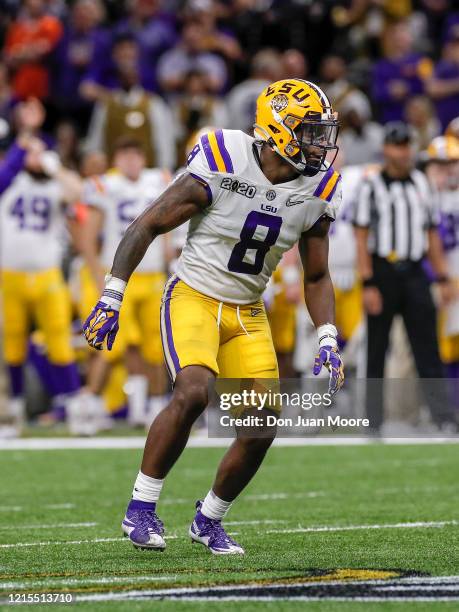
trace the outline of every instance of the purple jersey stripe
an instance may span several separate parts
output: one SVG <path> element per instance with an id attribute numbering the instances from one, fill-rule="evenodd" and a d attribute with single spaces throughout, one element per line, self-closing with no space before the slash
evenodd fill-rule
<path id="1" fill-rule="evenodd" d="M 211 148 L 207 134 L 205 134 L 201 139 L 202 144 L 204 152 L 205 153 L 210 170 L 215 171 L 219 170 L 218 169 L 217 164 L 212 151 Z"/>
<path id="2" fill-rule="evenodd" d="M 232 161 L 224 142 L 224 138 L 222 129 L 215 131 L 216 140 L 223 160 L 225 164 L 226 170 L 229 173 L 234 173 Z"/>
<path id="3" fill-rule="evenodd" d="M 326 201 L 331 202 L 331 198 L 332 199 L 338 185 L 341 180 L 341 176 L 340 175 L 336 181 L 336 182 L 329 195 L 326 197 Z"/>
<path id="4" fill-rule="evenodd" d="M 209 185 L 203 178 L 198 175 L 191 172 L 188 173 L 196 180 L 204 186 L 206 190 L 209 204 L 211 204 L 213 200 L 213 195 L 211 189 Z"/>
<path id="5" fill-rule="evenodd" d="M 316 197 L 320 197 L 320 195 L 323 191 L 324 190 L 327 183 L 335 171 L 331 165 L 320 182 L 313 194 Z"/>
<path id="6" fill-rule="evenodd" d="M 173 337 L 171 321 L 170 316 L 170 301 L 173 289 L 176 285 L 180 279 L 176 276 L 171 282 L 167 290 L 165 301 L 165 316 L 167 339 L 168 346 L 176 372 L 177 374 L 181 369 L 179 360 L 173 341 Z"/>

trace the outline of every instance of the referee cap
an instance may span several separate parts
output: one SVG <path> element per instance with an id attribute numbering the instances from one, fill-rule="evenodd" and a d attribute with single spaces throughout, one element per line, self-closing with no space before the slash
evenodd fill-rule
<path id="1" fill-rule="evenodd" d="M 409 126 L 405 123 L 401 121 L 394 121 L 387 123 L 384 127 L 384 144 L 388 144 L 403 145 L 410 144 L 413 140 L 413 135 L 412 131 Z"/>

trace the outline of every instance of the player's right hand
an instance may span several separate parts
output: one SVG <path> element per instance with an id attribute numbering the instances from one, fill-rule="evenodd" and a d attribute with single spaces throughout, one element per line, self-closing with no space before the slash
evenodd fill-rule
<path id="1" fill-rule="evenodd" d="M 93 309 L 83 325 L 83 333 L 89 345 L 98 350 L 103 350 L 105 339 L 107 349 L 111 350 L 117 333 L 119 328 L 119 311 L 114 308 L 110 305 L 106 303 L 101 299 Z"/>

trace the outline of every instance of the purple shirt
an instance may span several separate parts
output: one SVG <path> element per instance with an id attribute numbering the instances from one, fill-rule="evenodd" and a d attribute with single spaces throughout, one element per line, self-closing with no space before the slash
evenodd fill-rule
<path id="1" fill-rule="evenodd" d="M 396 120 L 403 120 L 404 116 L 404 107 L 407 99 L 414 95 L 423 93 L 424 89 L 424 84 L 421 76 L 421 72 L 428 67 L 429 60 L 418 54 L 409 54 L 403 58 L 395 60 L 383 59 L 377 62 L 374 66 L 372 80 L 373 78 L 372 90 L 373 98 L 379 107 L 379 118 L 383 123 Z M 393 97 L 390 91 L 390 85 L 392 81 L 402 81 L 407 87 L 407 93 L 405 97 L 401 99 L 397 99 Z"/>
<path id="2" fill-rule="evenodd" d="M 16 142 L 8 150 L 4 158 L 0 162 L 0 194 L 2 194 L 10 185 L 18 173 L 23 169 L 26 150 L 21 148 Z"/>
<path id="3" fill-rule="evenodd" d="M 158 14 L 142 26 L 137 28 L 127 19 L 117 23 L 110 34 L 109 50 L 101 56 L 95 55 L 87 73 L 85 79 L 106 87 L 112 90 L 120 86 L 116 74 L 116 67 L 111 57 L 111 48 L 116 37 L 125 34 L 133 34 L 139 45 L 139 67 L 140 83 L 145 90 L 154 92 L 158 91 L 156 76 L 156 66 L 159 56 L 165 51 L 175 45 L 177 38 L 175 19 L 166 14 Z"/>
<path id="4" fill-rule="evenodd" d="M 435 105 L 437 114 L 442 126 L 442 130 L 445 130 L 451 120 L 459 115 L 459 92 L 446 97 L 435 99 Z M 459 65 L 453 63 L 448 61 L 440 61 L 435 68 L 434 75 L 436 79 L 446 80 L 459 79 Z"/>
<path id="5" fill-rule="evenodd" d="M 108 70 L 111 42 L 111 37 L 109 32 L 100 28 L 96 28 L 86 33 L 80 33 L 69 27 L 65 32 L 54 52 L 53 57 L 52 86 L 53 98 L 58 104 L 67 108 L 78 108 L 88 105 L 87 101 L 81 98 L 78 91 L 80 84 L 85 77 L 90 67 L 96 64 L 102 73 Z"/>

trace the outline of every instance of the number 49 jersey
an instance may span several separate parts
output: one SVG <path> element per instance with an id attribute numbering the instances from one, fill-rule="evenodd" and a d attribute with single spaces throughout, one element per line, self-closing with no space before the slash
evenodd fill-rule
<path id="1" fill-rule="evenodd" d="M 205 210 L 191 218 L 186 243 L 179 261 L 177 275 L 191 287 L 215 299 L 236 304 L 249 304 L 259 299 L 284 252 L 289 250 L 324 214 L 334 220 L 341 200 L 340 175 L 331 167 L 313 177 L 299 176 L 291 181 L 274 185 L 264 175 L 257 161 L 255 140 L 243 132 L 234 130 L 218 130 L 204 135 L 190 153 L 187 162 L 187 170 L 194 178 L 205 186 L 210 204 Z"/>
<path id="2" fill-rule="evenodd" d="M 46 270 L 60 266 L 61 262 L 65 232 L 65 214 L 62 206 L 63 196 L 61 188 L 58 182 L 52 179 L 38 180 L 23 170 L 16 177 L 10 186 L 2 195 L 0 199 L 0 264 L 3 269 L 30 272 Z"/>

